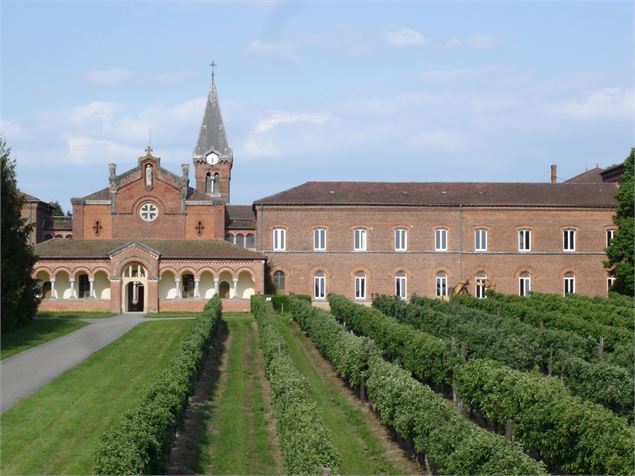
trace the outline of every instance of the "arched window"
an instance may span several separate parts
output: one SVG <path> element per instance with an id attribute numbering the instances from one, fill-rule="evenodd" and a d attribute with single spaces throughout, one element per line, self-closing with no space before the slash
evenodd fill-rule
<path id="1" fill-rule="evenodd" d="M 395 295 L 403 300 L 407 299 L 407 276 L 405 272 L 400 272 L 395 275 Z"/>
<path id="2" fill-rule="evenodd" d="M 326 282 L 325 273 L 320 271 L 314 274 L 314 299 L 325 299 L 326 293 Z"/>
<path id="3" fill-rule="evenodd" d="M 194 277 L 191 273 L 187 273 L 182 275 L 181 286 L 182 284 L 182 298 L 192 298 L 194 295 L 194 288 L 195 286 Z"/>
<path id="4" fill-rule="evenodd" d="M 475 278 L 475 295 L 477 299 L 482 299 L 486 297 L 486 290 L 485 283 L 487 279 L 487 275 L 483 272 L 478 272 Z"/>
<path id="5" fill-rule="evenodd" d="M 575 294 L 575 277 L 574 273 L 570 272 L 569 272 L 565 274 L 564 279 L 564 295 Z"/>
<path id="6" fill-rule="evenodd" d="M 244 247 L 245 245 L 245 239 L 243 234 L 241 233 L 240 233 L 236 235 L 236 242 L 235 244 L 241 247 Z"/>
<path id="7" fill-rule="evenodd" d="M 205 177 L 205 193 L 209 194 L 213 193 L 213 186 L 211 174 L 212 173 L 208 172 Z"/>
<path id="8" fill-rule="evenodd" d="M 436 276 L 436 297 L 445 297 L 448 295 L 447 280 L 447 274 L 444 272 L 439 272 Z"/>
<path id="9" fill-rule="evenodd" d="M 252 249 L 255 248 L 255 235 L 252 233 L 248 233 L 246 236 L 246 248 Z"/>
<path id="10" fill-rule="evenodd" d="M 522 272 L 519 277 L 519 295 L 524 297 L 528 296 L 531 290 L 531 275 L 527 272 Z"/>
<path id="11" fill-rule="evenodd" d="M 227 233 L 225 236 L 225 240 L 231 243 L 234 243 L 234 235 L 230 233 Z"/>
<path id="12" fill-rule="evenodd" d="M 355 299 L 362 300 L 366 300 L 366 274 L 363 272 L 356 272 L 355 275 Z"/>
<path id="13" fill-rule="evenodd" d="M 283 271 L 277 270 L 279 271 L 274 272 L 273 277 L 273 283 L 277 293 L 278 292 L 284 291 L 285 287 L 285 275 Z"/>
<path id="14" fill-rule="evenodd" d="M 220 177 L 219 173 L 215 173 L 212 180 L 211 189 L 211 194 L 215 194 L 219 193 L 220 189 Z"/>
<path id="15" fill-rule="evenodd" d="M 128 278 L 137 277 L 141 278 L 146 277 L 146 271 L 144 267 L 139 263 L 132 263 L 128 264 L 121 275 Z"/>

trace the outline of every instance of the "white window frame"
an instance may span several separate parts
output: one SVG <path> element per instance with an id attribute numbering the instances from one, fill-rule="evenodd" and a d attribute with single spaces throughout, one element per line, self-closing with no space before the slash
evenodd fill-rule
<path id="1" fill-rule="evenodd" d="M 564 277 L 563 286 L 563 291 L 565 296 L 569 295 L 570 294 L 575 294 L 575 274 L 571 273 L 567 273 Z"/>
<path id="2" fill-rule="evenodd" d="M 314 283 L 313 290 L 313 298 L 317 300 L 324 300 L 326 297 L 326 278 L 325 273 L 322 272 L 314 274 L 313 285 Z"/>
<path id="3" fill-rule="evenodd" d="M 407 245 L 407 229 L 403 228 L 396 228 L 394 236 L 395 236 L 395 251 L 407 251 L 408 246 Z"/>
<path id="4" fill-rule="evenodd" d="M 521 252 L 527 252 L 531 251 L 532 245 L 531 243 L 532 239 L 532 234 L 530 229 L 518 229 L 518 250 Z"/>
<path id="5" fill-rule="evenodd" d="M 519 296 L 523 297 L 527 297 L 531 291 L 531 275 L 526 272 L 521 274 L 519 277 Z M 527 274 L 527 276 L 522 276 L 522 274 Z"/>
<path id="6" fill-rule="evenodd" d="M 475 231 L 475 237 L 474 250 L 478 252 L 483 252 L 487 251 L 487 247 L 488 245 L 487 241 L 488 237 L 488 230 L 484 228 L 476 228 Z"/>
<path id="7" fill-rule="evenodd" d="M 435 293 L 436 297 L 448 297 L 448 280 L 447 273 L 438 273 L 435 277 Z"/>
<path id="8" fill-rule="evenodd" d="M 286 251 L 286 229 L 282 228 L 274 228 L 273 231 L 273 251 Z"/>
<path id="9" fill-rule="evenodd" d="M 576 249 L 576 229 L 563 229 L 563 251 L 570 252 L 574 252 Z"/>
<path id="10" fill-rule="evenodd" d="M 475 297 L 478 299 L 482 299 L 486 298 L 486 293 L 485 282 L 487 279 L 487 274 L 481 273 L 475 277 Z"/>
<path id="11" fill-rule="evenodd" d="M 615 276 L 611 275 L 610 275 L 608 276 L 607 277 L 607 292 L 611 290 L 609 289 L 614 285 L 615 281 Z"/>
<path id="12" fill-rule="evenodd" d="M 616 230 L 614 229 L 607 229 L 606 232 L 606 245 L 607 247 L 610 246 L 610 245 L 615 238 L 615 234 Z"/>
<path id="13" fill-rule="evenodd" d="M 395 276 L 395 296 L 396 296 L 403 300 L 407 300 L 407 275 L 404 273 L 400 273 Z"/>
<path id="14" fill-rule="evenodd" d="M 448 251 L 448 228 L 435 228 L 435 251 Z"/>
<path id="15" fill-rule="evenodd" d="M 315 228 L 313 231 L 313 241 L 314 251 L 326 251 L 326 236 L 327 232 L 325 228 Z"/>
<path id="16" fill-rule="evenodd" d="M 366 280 L 366 273 L 360 272 L 355 274 L 354 281 L 355 290 L 354 295 L 356 300 L 366 300 L 367 291 L 366 286 L 367 285 Z"/>
<path id="17" fill-rule="evenodd" d="M 353 247 L 354 251 L 367 251 L 367 230 L 364 228 L 354 228 L 354 240 Z"/>

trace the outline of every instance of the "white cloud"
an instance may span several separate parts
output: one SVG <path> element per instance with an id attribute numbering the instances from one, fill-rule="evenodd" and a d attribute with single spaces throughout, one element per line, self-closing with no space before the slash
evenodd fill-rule
<path id="1" fill-rule="evenodd" d="M 615 118 L 631 118 L 635 116 L 635 99 L 632 91 L 627 91 L 616 88 L 603 88 L 589 93 L 584 97 L 564 103 L 560 109 L 564 114 L 580 120 L 610 119 Z"/>
<path id="2" fill-rule="evenodd" d="M 386 41 L 393 46 L 404 47 L 422 47 L 429 44 L 429 40 L 419 32 L 410 28 L 405 27 L 400 29 L 390 30 L 384 30 L 383 34 Z"/>
<path id="3" fill-rule="evenodd" d="M 293 46 L 289 43 L 277 42 L 266 42 L 255 40 L 250 43 L 247 48 L 247 54 L 259 60 L 288 63 L 299 63 L 299 58 Z"/>
<path id="4" fill-rule="evenodd" d="M 85 105 L 75 107 L 70 110 L 67 115 L 68 119 L 74 122 L 97 121 L 109 121 L 117 111 L 121 109 L 121 105 L 112 102 L 94 101 Z"/>
<path id="5" fill-rule="evenodd" d="M 333 115 L 326 113 L 299 113 L 275 112 L 265 119 L 259 121 L 254 130 L 254 133 L 260 134 L 275 127 L 280 124 L 304 123 L 321 124 L 336 119 Z"/>
<path id="6" fill-rule="evenodd" d="M 119 67 L 115 67 L 107 70 L 97 70 L 84 73 L 79 77 L 83 81 L 97 85 L 103 85 L 110 86 L 122 84 L 131 77 L 131 73 L 127 70 Z"/>
<path id="7" fill-rule="evenodd" d="M 139 150 L 132 146 L 104 139 L 91 137 L 80 135 L 69 135 L 64 137 L 68 149 L 67 160 L 76 163 L 86 163 L 87 159 L 94 163 L 107 163 L 113 161 L 118 161 L 140 154 Z"/>
<path id="8" fill-rule="evenodd" d="M 477 49 L 491 49 L 500 46 L 504 43 L 504 38 L 500 35 L 480 33 L 475 33 L 462 38 L 454 36 L 447 40 L 445 44 L 446 48 L 456 48 L 465 46 Z"/>
<path id="9" fill-rule="evenodd" d="M 19 135 L 22 130 L 21 126 L 17 123 L 0 118 L 0 136 L 6 139 L 12 139 L 18 135 Z"/>

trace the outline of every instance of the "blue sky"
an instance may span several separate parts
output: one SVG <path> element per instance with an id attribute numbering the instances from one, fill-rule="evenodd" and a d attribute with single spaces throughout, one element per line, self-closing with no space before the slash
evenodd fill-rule
<path id="1" fill-rule="evenodd" d="M 550 163 L 558 164 L 558 174 L 563 180 L 588 168 L 622 162 L 632 146 L 635 111 L 633 93 L 633 6 L 631 2 L 244 2 L 222 1 L 174 2 L 63 2 L 3 1 L 1 5 L 2 61 L 0 128 L 17 162 L 19 187 L 46 201 L 59 200 L 67 210 L 71 197 L 88 194 L 107 185 L 108 163 L 117 162 L 119 172 L 133 167 L 147 144 L 150 129 L 155 155 L 162 157 L 162 165 L 179 173 L 181 163 L 190 163 L 211 78 L 208 63 L 215 59 L 217 85 L 229 140 L 235 157 L 232 179 L 232 203 L 246 203 L 309 180 L 470 181 L 548 181 Z"/>

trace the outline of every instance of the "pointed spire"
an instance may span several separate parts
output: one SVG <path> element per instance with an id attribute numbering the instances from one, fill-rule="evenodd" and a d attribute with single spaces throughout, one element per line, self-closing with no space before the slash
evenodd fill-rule
<path id="1" fill-rule="evenodd" d="M 214 152 L 218 154 L 221 158 L 232 160 L 233 156 L 231 148 L 229 148 L 227 140 L 220 108 L 216 86 L 214 78 L 212 78 L 211 84 L 201 127 L 197 143 L 193 153 L 194 159 L 204 159 L 209 153 Z"/>

